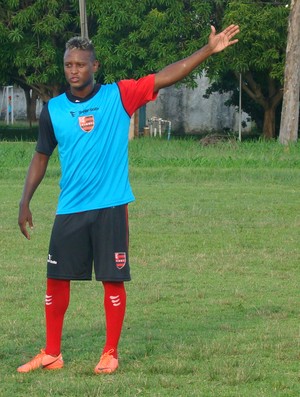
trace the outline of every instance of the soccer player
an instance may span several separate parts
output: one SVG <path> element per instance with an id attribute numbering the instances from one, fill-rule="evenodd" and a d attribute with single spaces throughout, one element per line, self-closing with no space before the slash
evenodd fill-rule
<path id="1" fill-rule="evenodd" d="M 134 200 L 128 177 L 128 133 L 130 118 L 137 109 L 150 101 L 155 99 L 159 90 L 180 81 L 211 55 L 221 51 L 237 42 L 234 38 L 239 31 L 238 25 L 230 25 L 218 35 L 212 26 L 207 45 L 186 58 L 170 65 L 155 74 L 151 74 L 137 80 L 123 80 L 113 84 L 101 85 L 94 83 L 94 75 L 99 66 L 92 43 L 87 39 L 76 37 L 67 41 L 64 57 L 64 71 L 70 90 L 59 96 L 49 100 L 42 110 L 40 117 L 38 143 L 28 171 L 20 204 L 18 221 L 21 232 L 29 241 L 30 235 L 27 226 L 33 228 L 32 216 L 29 205 L 34 193 L 45 175 L 49 159 L 54 149 L 58 146 L 61 167 L 60 194 L 49 246 L 47 262 L 47 279 L 45 303 L 46 331 L 46 341 L 44 349 L 30 361 L 17 369 L 18 372 L 25 373 L 40 368 L 52 370 L 62 368 L 64 364 L 61 352 L 61 342 L 64 316 L 69 304 L 71 280 L 91 280 L 93 268 L 96 280 L 101 281 L 104 288 L 104 303 L 106 323 L 106 340 L 99 362 L 95 368 L 94 373 L 112 373 L 118 368 L 118 345 L 124 319 L 126 303 L 126 294 L 124 282 L 130 280 L 130 272 L 128 254 L 128 204 Z"/>

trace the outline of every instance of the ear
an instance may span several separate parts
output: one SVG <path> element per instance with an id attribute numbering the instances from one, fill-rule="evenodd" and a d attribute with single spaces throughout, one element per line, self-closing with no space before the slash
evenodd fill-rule
<path id="1" fill-rule="evenodd" d="M 100 65 L 98 61 L 96 59 L 93 63 L 93 73 L 96 73 L 98 70 Z"/>

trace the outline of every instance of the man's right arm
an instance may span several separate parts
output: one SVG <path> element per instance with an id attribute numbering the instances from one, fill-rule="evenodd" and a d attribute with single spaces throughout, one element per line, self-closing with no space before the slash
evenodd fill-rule
<path id="1" fill-rule="evenodd" d="M 39 152 L 35 152 L 28 171 L 21 200 L 19 206 L 19 215 L 18 222 L 20 229 L 22 233 L 29 241 L 30 235 L 27 229 L 27 222 L 31 229 L 33 228 L 32 215 L 29 206 L 32 197 L 37 188 L 41 182 L 45 174 L 48 164 L 49 156 Z"/>

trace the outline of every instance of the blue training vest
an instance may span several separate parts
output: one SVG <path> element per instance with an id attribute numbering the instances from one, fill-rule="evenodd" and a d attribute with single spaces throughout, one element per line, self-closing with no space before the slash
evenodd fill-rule
<path id="1" fill-rule="evenodd" d="M 62 173 L 60 184 L 61 191 L 58 202 L 57 214 L 66 214 L 104 208 L 125 204 L 135 200 L 130 186 L 128 174 L 128 134 L 130 117 L 124 108 L 122 103 L 119 89 L 116 83 L 101 86 L 100 90 L 93 97 L 86 101 L 78 103 L 73 103 L 63 94 L 50 100 L 48 107 L 55 134 L 57 141 Z"/>

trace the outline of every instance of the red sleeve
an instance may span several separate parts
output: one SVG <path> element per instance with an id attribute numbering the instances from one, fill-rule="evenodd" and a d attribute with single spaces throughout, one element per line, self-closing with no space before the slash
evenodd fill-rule
<path id="1" fill-rule="evenodd" d="M 156 75 L 152 74 L 141 78 L 137 80 L 122 80 L 118 82 L 118 86 L 120 91 L 122 102 L 125 110 L 131 117 L 136 110 L 144 105 L 148 102 L 156 99 L 158 94 L 159 93 L 154 93 L 154 88 L 155 76 Z"/>

